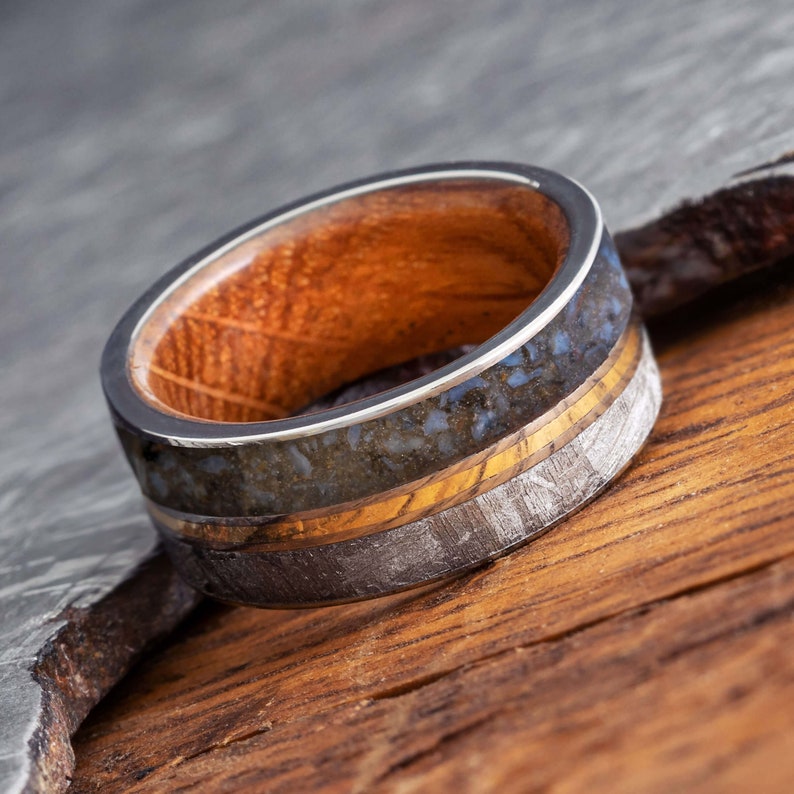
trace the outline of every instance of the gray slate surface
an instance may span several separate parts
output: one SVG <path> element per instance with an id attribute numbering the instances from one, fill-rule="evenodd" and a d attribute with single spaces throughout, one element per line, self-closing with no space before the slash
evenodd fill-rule
<path id="1" fill-rule="evenodd" d="M 0 420 L 0 791 L 20 791 L 31 774 L 30 741 L 39 720 L 42 695 L 30 672 L 41 647 L 61 628 L 67 606 L 90 606 L 124 580 L 156 544 L 109 426 L 95 373 L 101 345 L 119 314 L 158 274 L 226 230 L 289 199 L 372 172 L 446 159 L 502 159 L 532 162 L 563 171 L 585 183 L 599 198 L 612 229 L 626 228 L 726 184 L 735 172 L 761 164 L 793 148 L 794 6 L 787 0 L 740 4 L 717 0 L 640 3 L 624 0 L 540 2 L 462 0 L 456 3 L 424 0 L 301 2 L 75 0 L 69 3 L 9 2 L 0 5 L 0 360 L 3 381 Z"/>

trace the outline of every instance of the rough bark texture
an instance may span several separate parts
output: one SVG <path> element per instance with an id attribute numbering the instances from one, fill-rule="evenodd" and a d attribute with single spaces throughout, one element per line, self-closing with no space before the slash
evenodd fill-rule
<path id="1" fill-rule="evenodd" d="M 697 201 L 687 201 L 677 209 L 646 225 L 617 235 L 616 241 L 641 311 L 646 318 L 657 315 L 690 301 L 717 285 L 754 270 L 777 263 L 794 254 L 794 177 L 778 176 L 755 180 L 720 190 Z"/>
<path id="2" fill-rule="evenodd" d="M 131 576 L 102 599 L 83 607 L 68 607 L 59 616 L 65 623 L 54 637 L 46 642 L 33 669 L 33 675 L 42 692 L 41 719 L 30 744 L 33 767 L 28 786 L 34 790 L 59 790 L 70 777 L 75 764 L 70 738 L 94 706 L 129 669 L 138 657 L 149 647 L 166 636 L 186 613 L 199 602 L 200 596 L 179 578 L 164 555 L 157 554 L 141 563 Z"/>
<path id="3" fill-rule="evenodd" d="M 642 301 L 664 307 L 671 291 L 662 283 L 648 285 L 647 271 L 695 247 L 695 265 L 725 263 L 717 277 L 773 260 L 790 246 L 790 233 L 775 225 L 791 149 L 794 13 L 788 0 L 738 6 L 719 0 L 652 5 L 614 1 L 596 3 L 363 2 L 272 4 L 82 0 L 64 5 L 32 1 L 0 10 L 0 364 L 4 377 L 0 455 L 0 699 L 0 789 L 13 791 L 63 787 L 70 762 L 66 734 L 148 640 L 169 628 L 191 601 L 166 575 L 163 597 L 138 613 L 110 595 L 126 580 L 145 588 L 137 573 L 156 545 L 105 415 L 95 371 L 100 347 L 121 310 L 170 265 L 242 221 L 305 193 L 375 171 L 446 159 L 485 158 L 535 162 L 577 177 L 598 196 L 611 229 L 634 228 L 720 189 L 747 190 L 731 176 L 762 181 L 749 192 L 687 208 L 673 226 L 650 227 L 620 241 L 625 254 L 647 274 L 637 279 Z M 293 723 L 266 705 L 272 689 L 262 701 L 233 690 L 243 671 L 215 670 L 227 692 L 215 705 L 246 703 L 248 716 L 210 711 L 215 725 L 186 738 L 170 737 L 124 764 L 101 762 L 117 780 L 146 779 L 146 753 L 157 750 L 158 777 L 189 754 L 243 772 L 225 757 L 250 749 L 240 738 L 279 725 L 350 725 L 360 699 L 375 698 L 388 740 L 367 753 L 367 769 L 346 767 L 359 781 L 408 779 L 448 751 L 462 776 L 486 762 L 467 747 L 490 728 L 484 712 L 441 708 L 430 686 L 410 695 L 417 679 L 454 683 L 445 666 L 479 665 L 492 650 L 518 659 L 524 646 L 567 656 L 586 624 L 649 601 L 662 611 L 697 605 L 668 624 L 609 623 L 615 637 L 648 639 L 639 669 L 656 670 L 666 651 L 686 666 L 685 639 L 713 629 L 722 602 L 732 604 L 723 642 L 710 643 L 718 676 L 704 679 L 703 668 L 666 668 L 651 689 L 622 687 L 623 700 L 601 700 L 597 711 L 559 710 L 544 736 L 493 732 L 494 747 L 544 761 L 544 774 L 585 769 L 560 750 L 561 767 L 547 765 L 568 731 L 590 719 L 581 749 L 601 746 L 610 714 L 626 720 L 652 706 L 667 715 L 654 734 L 614 734 L 643 754 L 609 758 L 635 764 L 657 750 L 719 776 L 733 757 L 748 759 L 743 771 L 755 780 L 768 756 L 790 776 L 790 671 L 784 655 L 787 562 L 772 563 L 790 552 L 790 474 L 782 475 L 791 448 L 787 335 L 779 326 L 792 305 L 779 295 L 711 331 L 686 327 L 687 337 L 663 351 L 669 401 L 656 443 L 615 493 L 647 488 L 655 501 L 616 520 L 607 498 L 589 508 L 588 543 L 623 532 L 592 559 L 600 576 L 575 582 L 582 571 L 551 566 L 544 582 L 524 574 L 565 550 L 578 536 L 553 533 L 534 552 L 431 594 L 300 617 L 216 610 L 205 616 L 210 638 L 220 622 L 254 633 L 253 646 L 234 646 L 232 634 L 213 635 L 221 657 L 251 664 L 288 694 Z M 440 614 L 449 609 L 451 654 L 423 639 L 412 621 Z M 267 768 L 303 776 L 299 745 L 268 744 Z M 49 688 L 81 645 L 100 651 L 78 657 L 87 688 Z M 333 730 L 317 733 L 315 764 L 356 749 Z M 696 747 L 715 747 L 718 725 L 724 725 L 733 754 L 702 755 L 675 742 L 687 725 Z M 491 679 L 475 691 L 530 714 L 531 705 Z M 317 647 L 326 663 L 339 648 L 347 650 L 331 679 L 300 653 Z M 367 638 L 385 637 L 413 659 L 404 670 Z M 297 670 L 308 694 L 272 672 L 280 653 Z M 571 665 L 558 674 L 570 684 L 615 668 Z M 163 683 L 164 721 L 175 722 L 182 701 Z M 96 612 L 111 604 L 119 633 L 111 643 Z M 323 705 L 354 683 L 347 711 L 325 711 Z M 542 692 L 541 666 L 512 670 Z M 724 592 L 709 585 L 768 564 Z M 665 452 L 655 481 L 643 466 L 655 448 Z M 635 645 L 613 645 L 615 665 L 632 658 Z M 704 719 L 687 722 L 687 703 L 702 704 Z M 725 700 L 702 680 L 725 682 Z M 770 733 L 751 733 L 764 713 Z M 699 587 L 691 598 L 657 601 Z M 546 589 L 550 600 L 520 601 Z M 718 223 L 703 242 L 701 224 Z M 493 643 L 478 629 L 493 624 Z M 705 286 L 699 271 L 692 292 Z"/>

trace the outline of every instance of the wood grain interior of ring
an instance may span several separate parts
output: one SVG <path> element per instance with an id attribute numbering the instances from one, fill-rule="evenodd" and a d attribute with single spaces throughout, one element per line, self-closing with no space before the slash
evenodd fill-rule
<path id="1" fill-rule="evenodd" d="M 327 205 L 269 229 L 218 257 L 170 293 L 154 309 L 132 343 L 129 362 L 131 380 L 145 400 L 167 414 L 217 422 L 250 422 L 284 418 L 329 392 L 368 373 L 423 355 L 486 340 L 526 309 L 548 282 L 566 254 L 570 231 L 560 207 L 536 191 L 499 180 L 459 179 L 431 185 L 422 183 L 375 191 Z"/>

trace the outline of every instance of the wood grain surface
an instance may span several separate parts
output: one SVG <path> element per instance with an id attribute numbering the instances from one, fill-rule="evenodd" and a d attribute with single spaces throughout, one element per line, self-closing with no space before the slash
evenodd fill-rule
<path id="1" fill-rule="evenodd" d="M 667 397 L 653 437 L 630 470 L 599 500 L 529 547 L 454 582 L 374 602 L 301 612 L 265 612 L 207 605 L 163 648 L 140 665 L 76 735 L 75 791 L 466 791 L 787 792 L 794 773 L 794 464 L 794 337 L 794 270 L 787 264 L 726 289 L 652 327 Z"/>
<path id="2" fill-rule="evenodd" d="M 725 189 L 745 190 L 743 202 L 713 202 L 696 226 L 649 227 L 636 250 L 667 258 L 673 273 L 682 250 L 695 254 L 688 275 L 696 292 L 725 273 L 713 265 L 774 261 L 791 239 L 780 235 L 780 203 L 745 182 L 791 172 L 794 10 L 789 0 L 739 4 L 718 0 L 648 4 L 618 0 L 527 3 L 342 0 L 332 3 L 173 2 L 158 4 L 129 0 L 86 0 L 57 4 L 32 0 L 0 7 L 0 369 L 3 374 L 0 434 L 0 790 L 12 792 L 64 788 L 71 765 L 70 731 L 152 639 L 170 628 L 195 602 L 168 567 L 150 563 L 157 542 L 107 419 L 96 372 L 101 347 L 121 312 L 166 269 L 229 229 L 289 200 L 365 174 L 432 161 L 490 158 L 534 163 L 568 173 L 597 195 L 610 228 L 620 231 L 655 220 L 680 203 Z M 687 501 L 695 516 L 713 504 L 714 491 L 690 489 L 674 472 L 675 465 L 695 465 L 684 455 L 671 459 L 656 514 L 664 521 L 668 497 Z M 319 612 L 307 639 L 316 644 L 356 623 L 375 636 L 374 614 L 361 607 L 336 628 Z M 724 480 L 739 479 L 774 433 L 738 451 L 721 446 Z M 714 402 L 689 433 L 707 432 L 743 398 L 713 390 Z M 670 281 L 646 274 L 633 283 L 666 307 Z M 682 554 L 700 533 L 697 522 L 680 529 L 683 545 L 664 547 L 665 555 Z M 734 538 L 732 555 L 758 555 L 750 530 Z M 711 555 L 691 555 L 692 574 L 711 575 Z M 362 685 L 379 676 L 390 679 L 384 661 L 372 658 Z M 306 617 L 249 616 L 250 621 L 284 621 L 300 630 Z M 745 482 L 749 506 L 772 494 Z M 758 388 L 745 360 L 735 361 L 751 393 Z M 443 658 L 426 657 L 421 666 L 444 672 Z M 150 588 L 162 598 L 115 598 Z M 655 525 L 655 516 L 632 524 L 640 533 Z M 732 351 L 716 343 L 710 354 L 725 359 Z M 750 239 L 768 242 L 752 252 L 743 247 Z M 217 728 L 218 741 L 241 734 Z M 782 400 L 774 375 L 768 394 Z M 539 626 L 524 614 L 517 626 Z M 301 647 L 300 635 L 281 647 Z"/>

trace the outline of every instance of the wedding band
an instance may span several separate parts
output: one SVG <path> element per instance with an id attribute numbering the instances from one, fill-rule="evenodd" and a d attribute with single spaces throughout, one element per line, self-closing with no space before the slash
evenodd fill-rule
<path id="1" fill-rule="evenodd" d="M 119 437 L 146 499 L 148 511 L 175 566 L 189 583 L 217 599 L 260 606 L 313 606 L 374 597 L 459 573 L 526 543 L 590 500 L 624 469 L 649 435 L 661 403 L 659 375 L 643 327 L 633 311 L 630 290 L 596 201 L 582 186 L 554 172 L 524 165 L 481 162 L 434 165 L 372 177 L 296 202 L 238 229 L 172 270 L 125 313 L 108 341 L 102 359 L 102 383 Z M 461 355 L 428 374 L 368 397 L 321 410 L 300 412 L 323 395 L 385 367 L 465 345 Z"/>

